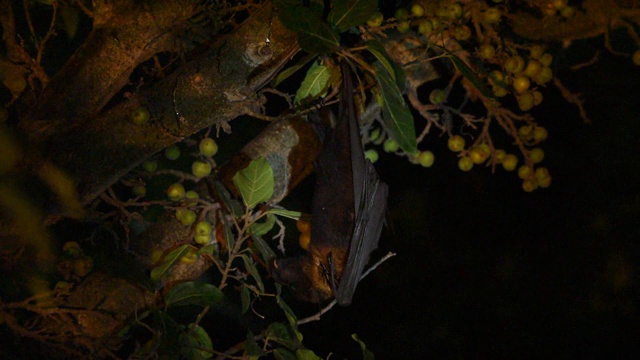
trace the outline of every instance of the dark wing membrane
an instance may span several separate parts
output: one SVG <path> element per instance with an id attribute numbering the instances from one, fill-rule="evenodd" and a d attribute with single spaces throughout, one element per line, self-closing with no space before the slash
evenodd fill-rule
<path id="1" fill-rule="evenodd" d="M 336 299 L 340 305 L 349 305 L 358 283 L 371 254 L 377 247 L 383 224 L 383 220 L 385 212 L 387 199 L 388 189 L 387 185 L 379 180 L 375 169 L 371 163 L 366 161 L 366 172 L 360 197 L 361 201 L 356 208 L 356 220 L 347 260 L 338 289 L 335 295 Z"/>

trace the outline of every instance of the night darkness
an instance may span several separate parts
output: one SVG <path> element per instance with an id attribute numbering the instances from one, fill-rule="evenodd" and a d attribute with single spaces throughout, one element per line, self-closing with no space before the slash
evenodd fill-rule
<path id="1" fill-rule="evenodd" d="M 554 87 L 546 89 L 544 102 L 533 114 L 551 133 L 544 146 L 546 156 L 544 162 L 553 175 L 553 185 L 548 189 L 524 193 L 516 176 L 499 169 L 492 175 L 489 169 L 475 168 L 468 174 L 456 169 L 456 158 L 446 147 L 445 140 L 434 137 L 427 143 L 436 155 L 436 164 L 426 171 L 394 156 L 383 156 L 377 167 L 382 177 L 390 186 L 389 225 L 383 234 L 378 258 L 390 250 L 398 254 L 361 282 L 351 307 L 334 309 L 319 322 L 301 327 L 307 345 L 322 355 L 333 351 L 337 358 L 359 358 L 359 347 L 349 336 L 355 332 L 380 359 L 421 357 L 448 358 L 468 358 L 501 357 L 538 358 L 543 356 L 635 358 L 640 352 L 638 263 L 640 259 L 640 160 L 635 154 L 638 144 L 640 109 L 637 96 L 640 82 L 637 69 L 626 59 L 603 54 L 601 62 L 577 72 L 559 72 L 559 76 L 572 91 L 583 94 L 591 124 L 583 124 L 575 107 L 564 102 Z M 593 50 L 586 44 L 575 44 L 577 54 Z"/>

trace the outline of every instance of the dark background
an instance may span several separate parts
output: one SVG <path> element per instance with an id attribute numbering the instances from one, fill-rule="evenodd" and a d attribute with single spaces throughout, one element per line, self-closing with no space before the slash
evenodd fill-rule
<path id="1" fill-rule="evenodd" d="M 602 45 L 600 41 L 573 44 L 572 55 L 559 55 L 557 62 L 558 76 L 570 89 L 583 95 L 591 124 L 584 124 L 575 106 L 565 103 L 556 87 L 551 86 L 543 91 L 546 100 L 532 112 L 539 123 L 549 129 L 550 137 L 542 146 L 547 156 L 541 165 L 549 168 L 553 178 L 552 187 L 525 194 L 515 173 L 507 173 L 500 168 L 493 174 L 486 168 L 476 167 L 469 173 L 459 172 L 455 155 L 446 149 L 446 137 L 433 137 L 425 144 L 436 154 L 436 163 L 428 170 L 386 153 L 376 165 L 382 177 L 390 186 L 389 225 L 383 236 L 377 259 L 390 250 L 398 254 L 362 281 L 350 307 L 333 309 L 318 322 L 301 326 L 306 345 L 320 354 L 334 353 L 333 358 L 360 358 L 360 348 L 350 335 L 356 332 L 379 359 L 430 357 L 439 358 L 517 357 L 527 358 L 540 356 L 634 358 L 640 355 L 638 264 L 640 259 L 640 161 L 638 156 L 640 111 L 640 71 L 629 59 L 602 53 L 599 63 L 576 72 L 567 71 L 567 66 L 587 60 Z"/>

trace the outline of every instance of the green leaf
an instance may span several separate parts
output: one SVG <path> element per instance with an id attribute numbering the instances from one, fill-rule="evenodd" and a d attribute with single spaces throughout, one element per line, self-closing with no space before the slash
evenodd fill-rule
<path id="1" fill-rule="evenodd" d="M 452 62 L 456 68 L 484 97 L 492 99 L 497 100 L 497 98 L 493 93 L 473 70 L 461 59 L 453 53 L 447 53 L 446 55 Z"/>
<path id="2" fill-rule="evenodd" d="M 292 75 L 308 64 L 309 62 L 314 60 L 318 56 L 315 54 L 308 54 L 302 59 L 297 63 L 292 66 L 285 69 L 278 74 L 274 79 L 271 86 L 275 88 L 276 87 Z"/>
<path id="3" fill-rule="evenodd" d="M 329 86 L 329 81 L 332 75 L 330 70 L 327 66 L 319 65 L 316 61 L 309 69 L 297 92 L 296 93 L 294 102 L 297 106 L 303 102 L 306 102 L 326 95 Z"/>
<path id="4" fill-rule="evenodd" d="M 232 198 L 227 188 L 219 181 L 212 181 L 216 192 L 228 210 L 236 217 L 242 217 L 243 213 L 241 204 L 236 200 Z"/>
<path id="5" fill-rule="evenodd" d="M 183 306 L 188 305 L 211 306 L 222 300 L 223 294 L 216 286 L 205 283 L 197 283 L 193 281 L 177 284 L 165 297 L 165 304 L 168 306 Z"/>
<path id="6" fill-rule="evenodd" d="M 192 246 L 188 245 L 183 245 L 175 249 L 165 256 L 161 264 L 152 269 L 151 274 L 151 279 L 155 281 L 160 280 L 168 274 L 170 268 L 184 256 L 188 254 L 191 250 Z"/>
<path id="7" fill-rule="evenodd" d="M 248 311 L 250 304 L 251 301 L 250 296 L 250 291 L 247 286 L 244 284 L 242 285 L 241 296 L 241 305 L 242 313 L 244 314 Z"/>
<path id="8" fill-rule="evenodd" d="M 341 32 L 345 32 L 352 27 L 360 25 L 366 22 L 373 14 L 376 10 L 378 5 L 377 0 L 333 0 L 331 2 L 332 8 L 328 16 L 329 22 Z"/>
<path id="9" fill-rule="evenodd" d="M 234 248 L 235 242 L 235 238 L 231 228 L 227 221 L 222 221 L 223 227 L 224 235 L 226 242 L 227 240 L 227 248 L 229 252 L 230 250 Z"/>
<path id="10" fill-rule="evenodd" d="M 239 171 L 233 178 L 233 182 L 240 192 L 246 207 L 251 209 L 257 204 L 269 200 L 273 194 L 274 188 L 274 179 L 273 170 L 268 161 L 261 157 L 253 160 L 245 169 Z"/>
<path id="11" fill-rule="evenodd" d="M 295 333 L 291 327 L 283 323 L 278 322 L 274 322 L 269 325 L 265 332 L 265 337 L 282 345 L 292 350 L 296 349 L 299 344 L 297 337 Z"/>
<path id="12" fill-rule="evenodd" d="M 207 254 L 208 255 L 213 256 L 217 249 L 218 244 L 214 244 L 208 244 L 200 248 L 196 253 L 199 256 L 203 254 Z"/>
<path id="13" fill-rule="evenodd" d="M 247 338 L 243 346 L 245 356 L 256 357 L 257 357 L 261 356 L 265 354 L 265 351 L 257 344 L 256 339 L 256 338 L 253 333 L 249 331 L 247 334 Z"/>
<path id="14" fill-rule="evenodd" d="M 404 72 L 402 68 L 398 65 L 390 58 L 383 45 L 377 40 L 370 40 L 365 43 L 367 48 L 376 58 L 383 66 L 388 73 L 396 83 L 398 87 L 401 92 L 403 91 L 406 84 L 406 77 Z"/>
<path id="15" fill-rule="evenodd" d="M 300 349 L 296 350 L 296 359 L 301 360 L 320 360 L 323 358 L 321 358 L 315 354 L 312 350 L 308 349 Z"/>
<path id="16" fill-rule="evenodd" d="M 413 117 L 396 83 L 391 78 L 387 71 L 378 67 L 378 71 L 376 71 L 375 76 L 380 88 L 383 99 L 382 110 L 383 108 L 383 121 L 391 137 L 398 142 L 403 151 L 410 154 L 417 152 L 417 144 Z"/>
<path id="17" fill-rule="evenodd" d="M 276 256 L 272 249 L 269 246 L 261 237 L 257 236 L 252 236 L 254 247 L 257 249 L 265 263 L 270 263 L 272 259 L 274 259 Z"/>
<path id="18" fill-rule="evenodd" d="M 273 208 L 266 211 L 269 213 L 274 215 L 291 219 L 295 220 L 299 220 L 301 215 L 302 215 L 301 212 L 296 211 L 292 211 L 284 209 L 279 209 Z"/>
<path id="19" fill-rule="evenodd" d="M 264 285 L 256 267 L 255 266 L 253 262 L 246 254 L 242 254 L 241 257 L 244 263 L 245 267 L 245 268 L 249 274 L 253 277 L 260 291 L 264 293 L 265 291 Z"/>
<path id="20" fill-rule="evenodd" d="M 276 218 L 273 214 L 267 213 L 267 217 L 265 221 L 261 222 L 255 221 L 251 226 L 251 233 L 256 236 L 260 237 L 269 232 L 273 227 L 275 223 Z"/>
<path id="21" fill-rule="evenodd" d="M 366 348 L 366 344 L 358 338 L 357 334 L 353 333 L 355 334 L 352 334 L 352 338 L 359 343 L 363 354 L 363 360 L 374 360 L 375 358 L 373 353 Z"/>
<path id="22" fill-rule="evenodd" d="M 290 325 L 294 328 L 296 328 L 297 324 L 297 318 L 293 311 L 292 310 L 284 301 L 281 297 L 280 295 L 281 291 L 281 286 L 280 284 L 276 284 L 277 293 L 276 297 L 277 303 L 284 312 L 288 320 Z"/>
<path id="23" fill-rule="evenodd" d="M 296 356 L 290 351 L 284 348 L 275 348 L 273 352 L 274 358 L 278 360 L 296 360 Z"/>
<path id="24" fill-rule="evenodd" d="M 301 48 L 311 53 L 323 53 L 328 54 L 337 51 L 340 43 L 338 34 L 325 23 L 321 20 L 322 14 L 322 7 L 312 2 L 309 8 L 301 5 L 301 2 L 284 0 L 275 1 L 279 18 L 284 26 L 298 34 L 298 41 Z"/>
<path id="25" fill-rule="evenodd" d="M 183 345 L 181 353 L 184 358 L 198 360 L 211 358 L 213 354 L 212 342 L 209 336 L 203 328 L 198 325 L 192 331 L 186 330 L 188 332 L 182 336 Z M 191 329 L 194 324 L 190 324 L 187 329 Z"/>

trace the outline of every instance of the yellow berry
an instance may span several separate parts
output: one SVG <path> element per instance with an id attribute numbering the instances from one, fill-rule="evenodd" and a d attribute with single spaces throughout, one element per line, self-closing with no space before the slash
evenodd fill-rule
<path id="1" fill-rule="evenodd" d="M 452 135 L 448 140 L 447 144 L 449 149 L 454 152 L 458 152 L 464 149 L 465 144 L 465 140 L 462 136 L 458 135 Z"/>
<path id="2" fill-rule="evenodd" d="M 150 115 L 149 111 L 144 107 L 138 107 L 138 108 L 134 110 L 131 114 L 131 119 L 134 124 L 138 125 L 142 125 L 146 123 L 149 119 Z"/>
<path id="3" fill-rule="evenodd" d="M 516 167 L 518 162 L 518 158 L 513 154 L 507 154 L 502 162 L 502 164 L 503 168 L 507 171 L 511 171 L 515 170 Z"/>
<path id="4" fill-rule="evenodd" d="M 170 186 L 167 190 L 167 194 L 170 199 L 174 201 L 176 201 L 182 199 L 185 195 L 185 190 L 183 185 L 179 183 L 175 183 Z"/>
<path id="5" fill-rule="evenodd" d="M 411 14 L 414 16 L 419 17 L 423 16 L 425 11 L 423 6 L 420 4 L 413 4 L 411 8 Z"/>
<path id="6" fill-rule="evenodd" d="M 395 152 L 399 149 L 399 145 L 398 142 L 393 139 L 387 139 L 383 144 L 383 148 L 385 152 L 390 153 Z"/>
<path id="7" fill-rule="evenodd" d="M 507 95 L 508 94 L 508 90 L 504 87 L 500 86 L 495 85 L 497 86 L 493 86 L 492 89 L 493 92 L 496 97 L 503 97 Z"/>
<path id="8" fill-rule="evenodd" d="M 367 25 L 371 27 L 377 27 L 381 25 L 384 19 L 383 15 L 381 12 L 377 11 L 367 20 Z"/>
<path id="9" fill-rule="evenodd" d="M 143 169 L 148 172 L 151 173 L 157 170 L 158 166 L 158 164 L 157 160 L 148 160 L 143 163 Z"/>
<path id="10" fill-rule="evenodd" d="M 488 80 L 491 85 L 495 85 L 503 87 L 506 87 L 507 83 L 505 80 L 505 76 L 502 72 L 497 70 L 494 70 L 489 73 Z"/>
<path id="11" fill-rule="evenodd" d="M 462 5 L 456 2 L 451 4 L 450 4 L 448 8 L 447 7 L 448 15 L 449 17 L 453 19 L 458 18 L 463 15 L 463 10 Z"/>
<path id="12" fill-rule="evenodd" d="M 542 102 L 543 98 L 543 96 L 541 92 L 536 90 L 532 92 L 534 103 L 534 105 L 538 105 Z"/>
<path id="13" fill-rule="evenodd" d="M 565 8 L 568 4 L 568 0 L 553 0 L 552 3 L 554 8 L 559 11 Z"/>
<path id="14" fill-rule="evenodd" d="M 547 175 L 547 176 L 540 179 L 537 178 L 537 182 L 540 188 L 547 188 L 550 186 L 552 179 L 551 175 Z"/>
<path id="15" fill-rule="evenodd" d="M 473 162 L 470 157 L 466 156 L 464 156 L 460 158 L 458 162 L 458 166 L 460 170 L 466 172 L 472 169 L 473 165 Z"/>
<path id="16" fill-rule="evenodd" d="M 484 21 L 490 24 L 495 24 L 499 22 L 500 22 L 500 20 L 501 14 L 499 9 L 493 7 L 486 10 L 483 15 Z"/>
<path id="17" fill-rule="evenodd" d="M 418 26 L 418 32 L 423 35 L 428 36 L 432 33 L 433 29 L 433 26 L 431 21 L 425 19 L 420 22 Z"/>
<path id="18" fill-rule="evenodd" d="M 540 58 L 539 60 L 542 65 L 547 67 L 551 65 L 553 58 L 553 56 L 552 55 L 548 53 L 544 53 Z"/>
<path id="19" fill-rule="evenodd" d="M 180 262 L 186 264 L 191 264 L 195 263 L 198 257 L 197 253 L 196 253 L 195 249 L 191 248 L 189 252 L 180 259 Z"/>
<path id="20" fill-rule="evenodd" d="M 198 178 L 203 178 L 211 174 L 212 168 L 211 164 L 209 162 L 197 160 L 192 163 L 192 174 Z"/>
<path id="21" fill-rule="evenodd" d="M 371 162 L 371 163 L 375 163 L 379 158 L 379 156 L 378 152 L 374 149 L 370 149 L 366 151 L 365 152 L 365 158 Z"/>
<path id="22" fill-rule="evenodd" d="M 434 162 L 434 155 L 432 152 L 427 150 L 428 151 L 423 151 L 418 154 L 417 159 L 420 165 L 428 168 L 432 166 Z"/>
<path id="23" fill-rule="evenodd" d="M 530 167 L 526 165 L 523 165 L 518 168 L 518 177 L 524 180 L 525 179 L 529 178 L 533 172 L 533 169 Z"/>
<path id="24" fill-rule="evenodd" d="M 517 73 L 521 71 L 524 67 L 524 60 L 521 56 L 517 55 L 510 57 L 505 63 L 504 68 L 509 72 L 513 73 Z"/>
<path id="25" fill-rule="evenodd" d="M 494 158 L 495 162 L 499 164 L 503 162 L 507 155 L 505 150 L 501 149 L 497 149 L 495 152 Z"/>
<path id="26" fill-rule="evenodd" d="M 180 150 L 177 145 L 172 145 L 168 147 L 167 147 L 164 152 L 166 158 L 170 160 L 175 160 L 179 158 L 180 156 Z"/>
<path id="27" fill-rule="evenodd" d="M 474 164 L 480 164 L 484 162 L 488 157 L 488 154 L 482 149 L 478 146 L 476 146 L 469 152 L 469 156 L 471 160 Z"/>
<path id="28" fill-rule="evenodd" d="M 518 105 L 521 111 L 527 111 L 531 109 L 534 105 L 534 101 L 533 94 L 528 91 L 523 92 L 525 93 L 520 94 L 517 98 Z"/>
<path id="29" fill-rule="evenodd" d="M 535 60 L 530 60 L 524 70 L 524 74 L 529 77 L 534 77 L 541 71 L 542 67 L 541 63 L 539 61 Z"/>
<path id="30" fill-rule="evenodd" d="M 435 105 L 439 104 L 445 100 L 445 95 L 446 97 L 445 91 L 441 89 L 435 89 L 430 92 L 429 99 L 431 103 Z"/>
<path id="31" fill-rule="evenodd" d="M 533 126 L 529 125 L 523 125 L 525 126 L 521 126 L 518 130 L 518 137 L 526 141 L 530 141 L 533 136 Z"/>
<path id="32" fill-rule="evenodd" d="M 550 176 L 548 169 L 544 167 L 537 167 L 535 171 L 535 176 L 538 181 L 539 181 L 546 178 Z"/>
<path id="33" fill-rule="evenodd" d="M 490 59 L 494 57 L 495 56 L 495 52 L 496 50 L 494 46 L 490 44 L 483 44 L 479 49 L 479 56 L 485 59 Z"/>
<path id="34" fill-rule="evenodd" d="M 310 221 L 304 220 L 302 218 L 298 220 L 297 219 L 296 225 L 297 229 L 302 233 L 310 233 L 311 228 L 311 224 Z"/>
<path id="35" fill-rule="evenodd" d="M 214 156 L 216 154 L 218 150 L 218 146 L 215 141 L 214 139 L 207 137 L 201 140 L 199 144 L 199 148 L 200 152 L 203 156 L 210 157 Z"/>
<path id="36" fill-rule="evenodd" d="M 632 60 L 635 65 L 640 66 L 640 50 L 637 50 L 633 53 Z"/>
<path id="37" fill-rule="evenodd" d="M 142 196 L 146 195 L 146 187 L 143 185 L 136 185 L 132 187 L 132 192 L 134 196 Z"/>
<path id="38" fill-rule="evenodd" d="M 400 8 L 396 10 L 395 15 L 396 20 L 400 22 L 407 20 L 409 17 L 409 12 L 407 9 L 403 8 Z"/>
<path id="39" fill-rule="evenodd" d="M 410 28 L 410 22 L 408 21 L 402 21 L 397 24 L 397 30 L 402 33 L 407 32 Z"/>
<path id="40" fill-rule="evenodd" d="M 572 6 L 568 6 L 566 7 L 560 11 L 561 16 L 562 16 L 565 18 L 570 18 L 574 16 L 575 14 L 575 8 Z"/>
<path id="41" fill-rule="evenodd" d="M 523 181 L 522 187 L 525 192 L 531 192 L 537 189 L 538 185 L 537 181 L 534 179 L 527 179 Z"/>
<path id="42" fill-rule="evenodd" d="M 535 82 L 539 84 L 544 84 L 548 82 L 553 79 L 553 75 L 552 70 L 548 67 L 546 66 L 542 68 L 538 74 L 534 79 Z"/>
<path id="43" fill-rule="evenodd" d="M 533 148 L 529 153 L 529 157 L 534 164 L 539 163 L 544 159 L 544 151 L 540 148 Z"/>
<path id="44" fill-rule="evenodd" d="M 299 236 L 299 246 L 303 249 L 308 251 L 310 249 L 309 248 L 311 237 L 310 233 L 301 233 Z"/>
<path id="45" fill-rule="evenodd" d="M 529 89 L 530 85 L 530 81 L 528 77 L 520 75 L 515 77 L 512 85 L 514 89 L 517 93 L 522 93 Z"/>
<path id="46" fill-rule="evenodd" d="M 533 138 L 536 142 L 540 142 L 546 140 L 548 136 L 548 132 L 545 127 L 538 126 L 534 128 L 533 134 Z"/>
<path id="47" fill-rule="evenodd" d="M 543 47 L 540 45 L 534 45 L 529 48 L 530 53 L 530 57 L 534 59 L 541 59 L 539 58 L 543 55 L 544 51 Z"/>
<path id="48" fill-rule="evenodd" d="M 455 39 L 460 41 L 464 41 L 469 39 L 471 36 L 471 31 L 469 27 L 465 25 L 461 25 L 463 26 L 458 26 L 453 29 L 453 34 Z"/>

